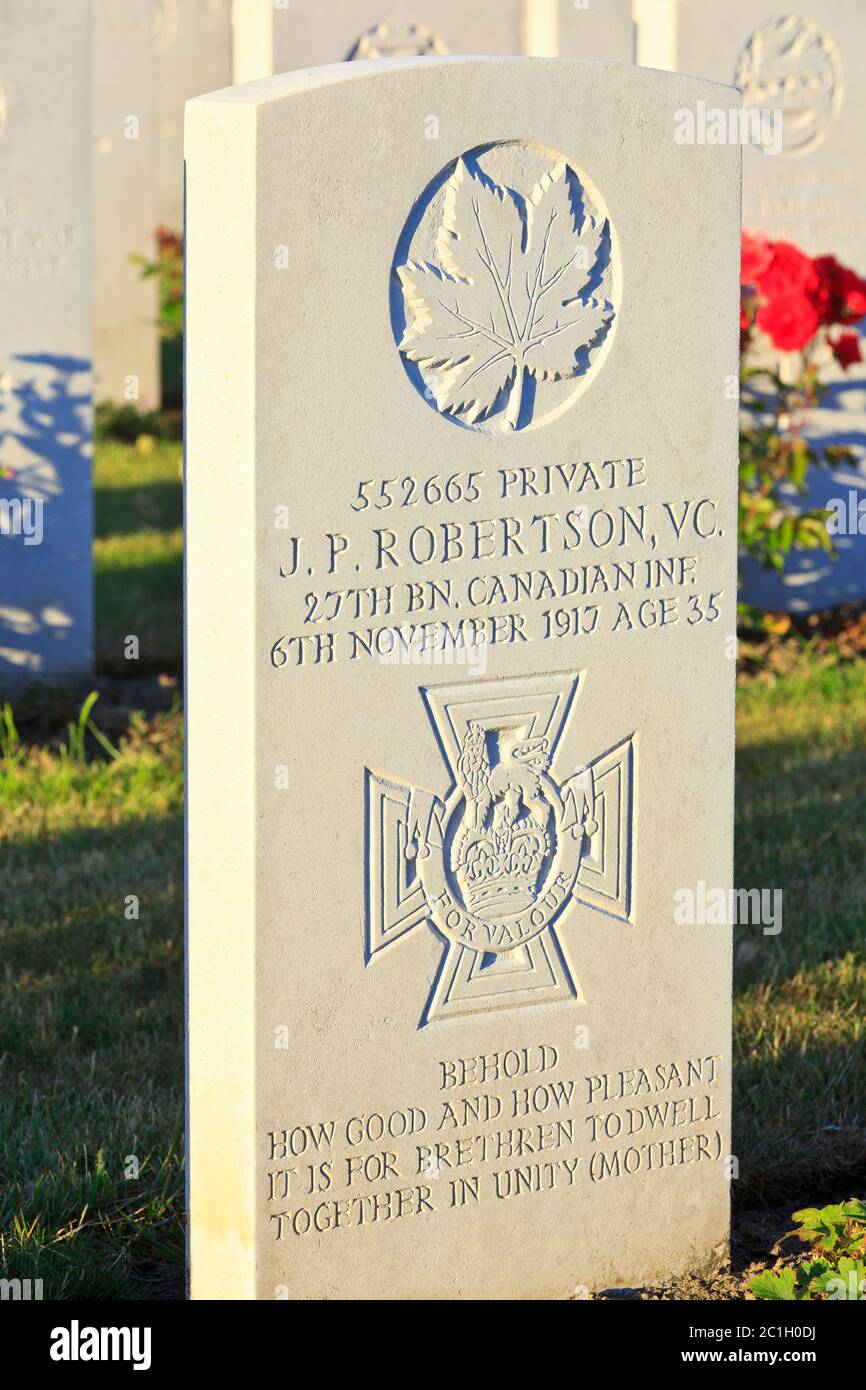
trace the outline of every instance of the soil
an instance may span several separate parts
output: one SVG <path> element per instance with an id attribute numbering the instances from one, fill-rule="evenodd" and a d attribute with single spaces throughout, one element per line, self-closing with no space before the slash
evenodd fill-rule
<path id="1" fill-rule="evenodd" d="M 777 1244 L 793 1226 L 791 1211 L 810 1203 L 793 1201 L 781 1206 L 757 1210 L 745 1210 L 732 1213 L 731 1256 L 716 1273 L 705 1275 L 686 1274 L 670 1282 L 652 1287 L 609 1289 L 594 1296 L 601 1300 L 689 1301 L 753 1300 L 754 1296 L 749 1291 L 749 1283 L 754 1276 L 766 1270 L 778 1271 L 786 1266 L 796 1266 L 808 1249 L 796 1240 L 786 1241 L 779 1253 Z"/>

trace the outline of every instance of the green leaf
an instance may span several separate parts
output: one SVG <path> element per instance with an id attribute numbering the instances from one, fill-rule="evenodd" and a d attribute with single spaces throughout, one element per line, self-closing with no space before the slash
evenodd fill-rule
<path id="1" fill-rule="evenodd" d="M 749 1289 L 758 1299 L 780 1301 L 795 1301 L 796 1297 L 795 1291 L 796 1277 L 794 1269 L 784 1269 L 777 1274 L 767 1271 L 753 1278 L 750 1282 Z"/>

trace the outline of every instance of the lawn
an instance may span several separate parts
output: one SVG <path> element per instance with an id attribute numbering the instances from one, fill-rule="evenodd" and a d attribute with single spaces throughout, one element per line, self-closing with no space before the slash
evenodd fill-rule
<path id="1" fill-rule="evenodd" d="M 24 743 L 7 720 L 0 745 L 0 823 L 6 891 L 0 899 L 0 932 L 5 970 L 0 982 L 0 1275 L 43 1279 L 45 1297 L 182 1297 L 183 1288 L 182 879 L 182 724 L 178 707 L 153 711 L 109 728 L 108 748 L 75 730 Z M 788 660 L 783 673 L 744 676 L 739 690 L 736 877 L 742 887 L 780 887 L 784 893 L 783 931 L 765 937 L 758 926 L 738 929 L 735 986 L 735 1149 L 740 1165 L 735 1202 L 781 1201 L 799 1205 L 862 1190 L 866 1131 L 866 956 L 863 941 L 866 846 L 866 663 L 807 651 Z M 97 611 L 101 681 L 131 670 L 122 653 L 125 635 L 140 635 L 141 673 L 177 672 L 180 661 L 180 489 L 177 445 L 158 444 L 150 451 L 103 444 L 97 455 Z M 108 692 L 104 690 L 90 717 L 97 728 Z"/>
<path id="2" fill-rule="evenodd" d="M 742 886 L 775 886 L 783 889 L 783 926 L 778 936 L 765 936 L 755 928 L 739 929 L 735 978 L 735 1151 L 741 1159 L 741 1181 L 753 1194 L 770 1198 L 791 1190 L 834 1187 L 843 1196 L 866 1176 L 866 807 L 866 662 L 840 664 L 830 655 L 817 660 L 805 654 L 791 672 L 771 682 L 755 679 L 742 682 L 739 690 L 736 802 L 736 882 Z"/>
<path id="3" fill-rule="evenodd" d="M 5 724 L 0 772 L 0 834 L 6 890 L 0 898 L 0 932 L 4 969 L 0 984 L 0 1262 L 7 1277 L 43 1279 L 45 1296 L 119 1297 L 181 1294 L 183 1281 L 182 953 L 183 949 L 182 820 L 183 773 L 181 716 L 177 711 L 134 723 L 114 757 L 81 759 L 77 741 L 60 752 L 17 746 L 13 730 Z"/>
<path id="4" fill-rule="evenodd" d="M 182 661 L 182 502 L 181 445 L 157 440 L 144 435 L 135 447 L 110 442 L 99 445 L 96 458 L 95 577 L 97 671 L 123 678 L 132 674 L 125 652 L 125 640 L 130 634 L 139 638 L 139 652 L 134 674 L 180 673 Z"/>

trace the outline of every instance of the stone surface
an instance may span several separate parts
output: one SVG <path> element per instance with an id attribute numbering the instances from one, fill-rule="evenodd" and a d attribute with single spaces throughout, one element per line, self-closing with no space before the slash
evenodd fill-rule
<path id="1" fill-rule="evenodd" d="M 227 86 L 232 82 L 231 0 L 153 0 L 154 93 L 156 128 L 156 207 L 158 223 L 177 233 L 183 225 L 183 126 L 185 102 L 201 94 Z"/>
<path id="2" fill-rule="evenodd" d="M 577 7 L 572 0 L 483 0 L 467 5 L 458 0 L 420 0 L 416 6 L 384 3 L 380 0 L 296 0 L 282 7 L 267 0 L 235 0 L 234 18 L 235 38 L 234 78 L 237 83 L 279 72 L 337 61 L 400 56 L 432 56 L 450 54 L 527 54 L 633 62 L 635 34 L 631 0 L 594 0 L 590 7 Z"/>
<path id="3" fill-rule="evenodd" d="M 634 63 L 636 34 L 633 16 L 633 0 L 594 0 L 582 6 L 571 0 L 558 0 L 559 29 L 558 52 L 562 58 L 573 58 L 616 61 L 626 63 Z"/>
<path id="4" fill-rule="evenodd" d="M 448 59 L 340 66 L 274 78 L 193 102 L 187 109 L 188 271 L 187 395 L 189 1136 L 192 1293 L 196 1298 L 540 1298 L 653 1280 L 718 1262 L 727 1240 L 730 1058 L 730 928 L 677 924 L 675 893 L 731 884 L 737 411 L 720 386 L 737 368 L 740 150 L 677 146 L 671 113 L 686 101 L 727 99 L 714 85 L 635 68 L 532 59 Z M 427 139 L 429 112 L 449 113 L 438 139 Z"/>
<path id="5" fill-rule="evenodd" d="M 751 0 L 679 0 L 676 65 L 683 71 L 738 84 L 746 105 L 782 111 L 782 153 L 768 157 L 752 147 L 743 152 L 743 223 L 796 244 L 810 254 L 831 254 L 866 275 L 866 167 L 862 155 L 866 113 L 866 92 L 860 71 L 866 46 L 866 9 L 860 0 L 813 0 L 807 10 L 757 10 Z M 747 597 L 765 606 L 799 612 L 817 611 L 844 600 L 866 597 L 866 536 L 856 534 L 838 537 L 836 563 L 816 552 L 804 552 L 791 559 L 781 579 L 746 563 Z M 847 372 L 833 372 L 832 389 L 825 407 L 815 415 L 810 433 L 817 441 L 846 444 L 856 452 L 857 464 L 810 474 L 808 503 L 821 507 L 854 491 L 866 494 L 866 368 Z"/>
<path id="6" fill-rule="evenodd" d="M 866 11 L 859 0 L 813 0 L 804 18 L 783 8 L 757 11 L 751 0 L 729 0 L 722 6 L 711 0 L 680 0 L 677 55 L 680 70 L 736 84 L 742 90 L 744 105 L 782 111 L 782 154 L 768 157 L 754 147 L 744 151 L 744 224 L 795 242 L 810 254 L 832 253 L 866 274 L 866 165 L 858 156 L 866 123 L 866 91 L 857 66 L 866 42 Z"/>
<path id="7" fill-rule="evenodd" d="M 19 676 L 86 670 L 90 665 L 92 644 L 91 277 L 90 209 L 92 152 L 90 134 L 91 6 L 62 0 L 3 0 L 0 11 L 0 159 L 3 168 L 0 195 L 0 683 Z"/>
<path id="8" fill-rule="evenodd" d="M 642 65 L 669 71 L 676 71 L 676 36 L 678 0 L 634 0 L 633 11 L 637 31 L 636 38 L 636 61 Z"/>
<path id="9" fill-rule="evenodd" d="M 386 0 L 304 0 L 274 13 L 273 72 L 341 61 L 415 55 L 432 56 L 453 53 L 521 53 L 523 9 L 521 0 L 481 0 L 469 6 L 461 0 L 422 0 L 417 6 L 393 5 Z"/>
<path id="10" fill-rule="evenodd" d="M 136 402 L 146 410 L 159 402 L 159 355 L 156 280 L 143 280 L 131 256 L 155 254 L 154 234 L 157 224 L 154 191 L 152 0 L 93 0 L 94 47 L 93 62 L 94 216 L 94 398 Z"/>
<path id="11" fill-rule="evenodd" d="M 232 0 L 232 79 L 235 84 L 256 80 L 271 75 L 273 71 L 273 7 L 269 0 Z"/>

